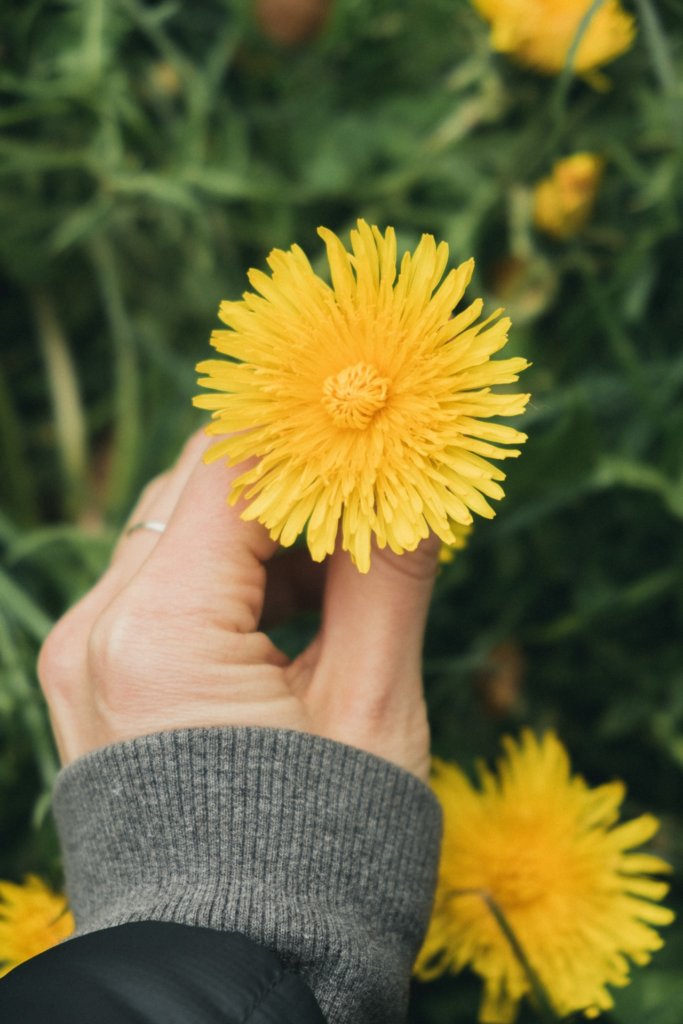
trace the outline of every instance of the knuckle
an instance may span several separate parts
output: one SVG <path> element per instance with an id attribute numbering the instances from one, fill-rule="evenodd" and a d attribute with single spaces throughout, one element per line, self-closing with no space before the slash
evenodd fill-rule
<path id="1" fill-rule="evenodd" d="M 389 704 L 377 703 L 365 706 L 360 714 L 342 720 L 343 737 L 345 741 L 402 764 L 405 759 L 406 751 L 415 749 L 428 752 L 430 732 L 426 709 L 420 703 L 406 707 L 398 708 Z"/>
<path id="2" fill-rule="evenodd" d="M 112 721 L 162 709 L 171 692 L 171 680 L 182 675 L 187 657 L 187 637 L 186 616 L 174 607 L 176 599 L 171 588 L 160 589 L 154 578 L 145 578 L 132 583 L 112 601 L 93 624 L 88 640 L 86 658 L 93 700 L 102 713 Z"/>
<path id="3" fill-rule="evenodd" d="M 57 621 L 42 644 L 37 661 L 37 672 L 40 688 L 49 704 L 59 697 L 69 697 L 77 684 L 82 655 L 83 637 L 81 625 L 73 609 Z"/>
<path id="4" fill-rule="evenodd" d="M 88 671 L 95 697 L 113 710 L 126 705 L 130 698 L 133 681 L 139 676 L 145 654 L 144 649 L 144 638 L 146 631 L 145 618 L 133 604 L 115 601 L 96 621 L 90 633 L 87 646 L 87 659 Z"/>
<path id="5" fill-rule="evenodd" d="M 361 694 L 353 688 L 343 696 L 339 710 L 341 718 L 355 730 L 367 737 L 415 727 L 420 722 L 426 719 L 426 707 L 421 684 L 421 677 L 419 673 L 413 676 L 402 678 L 398 674 L 375 680 L 372 686 L 367 686 Z"/>
<path id="6" fill-rule="evenodd" d="M 346 718 L 356 722 L 358 728 L 363 728 L 372 733 L 384 726 L 395 705 L 395 699 L 389 689 L 382 688 L 366 694 L 362 701 L 355 701 L 346 708 Z"/>

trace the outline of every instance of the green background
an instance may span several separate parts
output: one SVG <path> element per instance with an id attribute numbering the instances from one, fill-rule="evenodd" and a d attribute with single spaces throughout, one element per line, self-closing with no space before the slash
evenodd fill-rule
<path id="1" fill-rule="evenodd" d="M 651 811 L 662 820 L 653 848 L 680 869 L 683 858 L 683 565 L 682 126 L 683 28 L 678 0 L 640 0 L 630 7 L 640 25 L 633 49 L 606 69 L 612 86 L 599 93 L 569 74 L 543 78 L 490 51 L 488 28 L 465 0 L 336 0 L 323 27 L 291 45 L 280 43 L 247 3 L 211 0 L 190 4 L 128 0 L 7 0 L 0 10 L 0 275 L 3 295 L 0 382 L 0 878 L 20 879 L 28 870 L 60 883 L 60 859 L 47 807 L 57 761 L 34 671 L 37 650 L 52 622 L 95 580 L 140 486 L 173 459 L 185 436 L 203 421 L 191 407 L 197 359 L 206 358 L 218 302 L 242 294 L 248 266 L 263 266 L 268 249 L 299 243 L 322 268 L 319 223 L 345 233 L 358 216 L 397 229 L 401 247 L 412 247 L 425 230 L 449 242 L 453 263 L 474 255 L 478 266 L 468 296 L 483 295 L 489 312 L 503 303 L 515 322 L 507 352 L 533 360 L 522 383 L 534 396 L 520 426 L 530 434 L 521 459 L 508 465 L 507 496 L 493 522 L 480 522 L 467 550 L 440 574 L 427 637 L 426 665 L 435 752 L 463 764 L 498 754 L 500 736 L 524 725 L 555 728 L 592 785 L 620 776 L 628 785 L 627 815 Z M 561 244 L 542 237 L 531 224 L 531 189 L 559 157 L 582 149 L 605 157 L 605 174 L 592 220 L 580 237 Z M 683 1014 L 683 929 L 679 923 L 666 930 L 667 947 L 618 994 L 613 1020 L 625 1024 L 679 1024 Z M 474 1020 L 480 983 L 468 976 L 415 986 L 411 1019 L 422 1024 L 454 1024 Z M 302 619 L 280 636 L 294 650 L 312 626 Z M 680 883 L 675 880 L 670 905 L 681 907 Z"/>

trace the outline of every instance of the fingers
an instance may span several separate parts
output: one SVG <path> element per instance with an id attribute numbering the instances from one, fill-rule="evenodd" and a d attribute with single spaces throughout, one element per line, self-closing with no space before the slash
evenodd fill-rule
<path id="1" fill-rule="evenodd" d="M 141 529 L 128 537 L 124 531 L 114 551 L 109 568 L 91 589 L 55 624 L 41 650 L 38 666 L 39 677 L 49 703 L 78 703 L 78 693 L 85 685 L 87 677 L 87 657 L 88 639 L 95 622 L 134 576 L 159 540 L 160 534 Z M 207 439 L 198 432 L 186 444 L 173 468 L 155 479 L 146 487 L 129 519 L 129 524 L 150 519 L 164 522 L 170 516 L 189 475 L 206 448 Z M 58 727 L 53 726 L 58 746 L 63 755 L 64 742 Z"/>
<path id="2" fill-rule="evenodd" d="M 431 536 L 413 552 L 399 556 L 386 549 L 373 551 L 371 568 L 367 574 L 360 574 L 344 551 L 337 550 L 329 561 L 322 627 L 322 647 L 318 685 L 329 689 L 331 685 L 340 685 L 349 701 L 382 703 L 388 695 L 406 689 L 421 690 L 421 661 L 424 630 L 436 572 L 439 543 Z"/>
<path id="3" fill-rule="evenodd" d="M 414 552 L 398 556 L 389 551 L 374 549 L 370 571 L 360 575 L 345 552 L 337 550 L 329 562 L 321 632 L 312 650 L 312 658 L 298 658 L 286 671 L 321 734 L 366 750 L 402 766 L 425 782 L 429 765 L 429 727 L 423 693 L 421 664 L 424 630 L 436 571 L 439 543 L 431 536 Z"/>
<path id="4" fill-rule="evenodd" d="M 114 550 L 109 568 L 97 582 L 62 618 L 53 630 L 45 647 L 48 656 L 42 657 L 41 662 L 50 667 L 49 676 L 54 675 L 52 668 L 59 659 L 52 657 L 52 652 L 65 646 L 63 640 L 70 651 L 70 676 L 84 675 L 83 665 L 77 666 L 73 662 L 78 656 L 82 662 L 85 655 L 86 639 L 94 623 L 139 571 L 159 541 L 161 533 L 141 529 L 128 536 L 125 528 Z M 173 468 L 151 481 L 144 490 L 128 520 L 127 526 L 148 520 L 166 523 L 170 518 L 190 475 L 198 464 L 209 443 L 203 432 L 196 432 L 186 443 Z"/>
<path id="5" fill-rule="evenodd" d="M 203 432 L 196 432 L 186 443 L 174 466 L 165 473 L 153 479 L 145 488 L 130 516 L 114 549 L 109 567 L 95 585 L 67 614 L 66 619 L 76 624 L 78 629 L 84 634 L 116 596 L 121 592 L 140 569 L 155 547 L 162 535 L 158 532 L 141 528 L 130 535 L 126 531 L 135 523 L 150 521 L 166 523 L 170 517 L 190 474 L 199 461 L 209 442 Z"/>
<path id="6" fill-rule="evenodd" d="M 203 431 L 197 431 L 186 443 L 172 469 L 153 480 L 145 489 L 130 516 L 114 551 L 112 559 L 120 585 L 124 585 L 140 568 L 157 544 L 162 534 L 148 529 L 140 529 L 128 534 L 127 530 L 135 524 L 149 521 L 168 524 L 180 496 L 192 473 L 200 461 L 210 442 Z"/>
<path id="7" fill-rule="evenodd" d="M 163 534 L 158 535 L 136 577 L 136 581 L 149 581 L 162 600 L 173 594 L 177 602 L 179 590 L 184 595 L 183 606 L 205 615 L 207 623 L 218 624 L 224 629 L 246 633 L 257 629 L 263 605 L 265 585 L 264 563 L 278 547 L 261 524 L 241 520 L 242 502 L 232 507 L 227 501 L 233 479 L 245 470 L 246 464 L 228 468 L 223 461 L 207 464 L 200 460 L 192 466 Z M 154 518 L 161 514 L 155 504 Z"/>

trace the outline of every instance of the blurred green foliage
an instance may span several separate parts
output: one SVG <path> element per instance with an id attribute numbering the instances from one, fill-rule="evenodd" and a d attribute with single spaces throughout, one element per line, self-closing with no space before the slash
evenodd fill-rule
<path id="1" fill-rule="evenodd" d="M 490 52 L 488 29 L 466 0 L 336 0 L 322 29 L 297 45 L 278 44 L 246 1 L 6 0 L 0 11 L 0 270 L 4 327 L 0 392 L 0 878 L 33 871 L 59 882 L 59 856 L 47 809 L 57 760 L 34 668 L 38 648 L 52 621 L 98 577 L 128 509 L 145 480 L 170 462 L 185 436 L 201 422 L 191 408 L 195 362 L 205 356 L 219 300 L 241 294 L 248 266 L 261 266 L 269 249 L 298 242 L 319 262 L 318 223 L 344 233 L 358 216 L 396 228 L 405 247 L 429 230 L 449 243 L 454 262 L 474 254 L 478 268 L 471 292 L 508 309 L 515 324 L 509 349 L 534 361 L 525 383 L 534 395 L 522 425 L 531 435 L 522 457 L 509 471 L 508 494 L 495 521 L 478 525 L 469 547 L 439 576 L 425 659 L 436 753 L 463 762 L 497 753 L 499 735 L 524 723 L 558 729 L 579 769 L 594 783 L 620 776 L 629 784 L 629 813 L 651 810 L 662 819 L 656 848 L 680 870 L 683 860 L 683 389 L 681 216 L 683 212 L 683 31 L 678 0 L 637 0 L 638 35 L 633 49 L 608 68 L 611 88 L 599 93 L 566 73 L 554 79 L 537 76 Z M 558 157 L 582 150 L 602 154 L 607 164 L 594 215 L 580 237 L 561 244 L 542 237 L 532 226 L 532 188 Z M 613 1021 L 677 1024 L 683 1012 L 683 932 L 680 924 L 668 929 L 668 947 L 618 995 Z M 415 987 L 412 1019 L 423 1024 L 455 1024 L 474 1019 L 479 984 L 466 977 Z M 309 626 L 293 623 L 284 640 L 295 646 Z M 681 906 L 680 882 L 670 901 Z"/>

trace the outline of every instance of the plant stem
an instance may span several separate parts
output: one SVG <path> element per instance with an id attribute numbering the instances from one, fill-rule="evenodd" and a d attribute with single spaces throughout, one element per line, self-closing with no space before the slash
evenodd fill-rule
<path id="1" fill-rule="evenodd" d="M 564 65 L 559 75 L 549 106 L 549 121 L 550 127 L 547 144 L 542 148 L 545 154 L 555 154 L 564 135 L 567 111 L 567 102 L 570 88 L 575 75 L 574 65 L 578 50 L 594 16 L 603 4 L 605 0 L 594 0 L 581 20 L 568 51 Z"/>
<path id="2" fill-rule="evenodd" d="M 643 27 L 644 36 L 650 52 L 655 73 L 659 81 L 663 94 L 673 100 L 680 92 L 680 87 L 665 35 L 663 30 L 655 7 L 651 0 L 635 0 Z"/>
<path id="3" fill-rule="evenodd" d="M 480 897 L 488 908 L 509 944 L 515 957 L 518 961 L 528 979 L 535 1006 L 542 1024 L 557 1024 L 561 1019 L 555 1010 L 544 986 L 530 962 L 522 946 L 502 911 L 488 891 L 481 889 L 459 889 L 453 891 L 453 895 L 476 895 Z"/>

